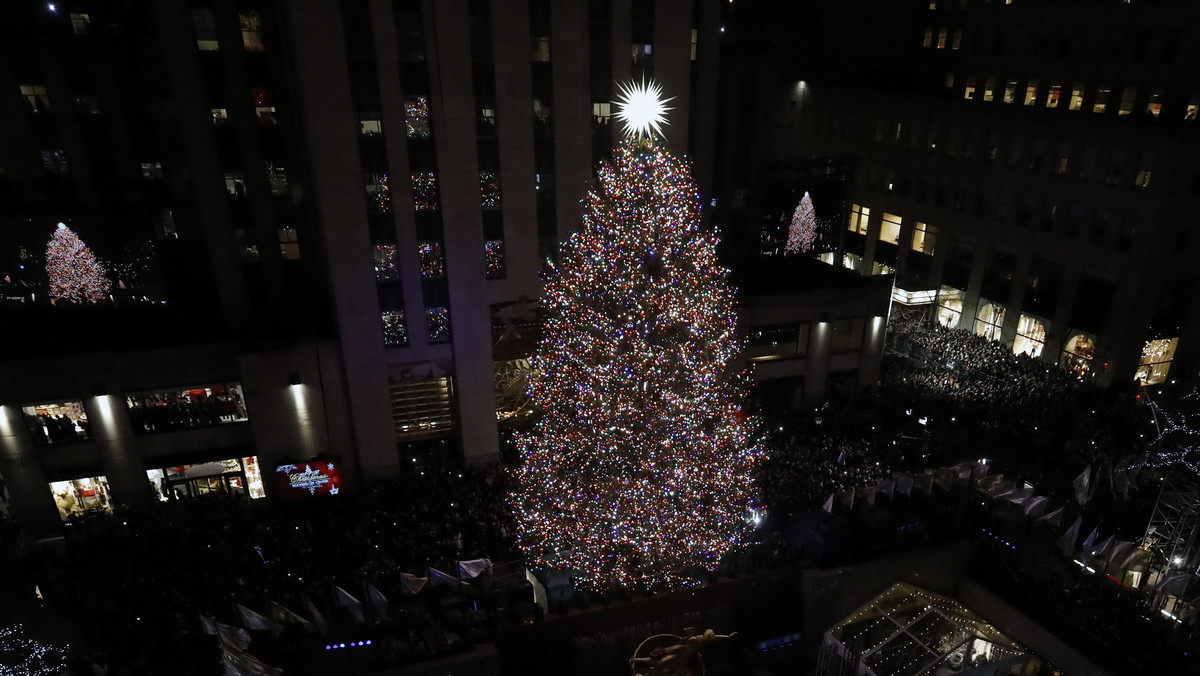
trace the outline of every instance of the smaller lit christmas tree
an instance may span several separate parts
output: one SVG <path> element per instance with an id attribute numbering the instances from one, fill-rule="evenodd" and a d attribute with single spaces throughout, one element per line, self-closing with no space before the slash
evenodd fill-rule
<path id="1" fill-rule="evenodd" d="M 806 191 L 794 212 L 785 249 L 785 254 L 806 253 L 812 249 L 816 238 L 816 221 L 814 207 L 809 193 Z"/>
<path id="2" fill-rule="evenodd" d="M 49 281 L 49 293 L 52 300 L 61 300 L 98 302 L 106 298 L 111 284 L 102 266 L 91 251 L 75 233 L 63 223 L 59 223 L 47 245 L 46 254 L 46 268 Z"/>

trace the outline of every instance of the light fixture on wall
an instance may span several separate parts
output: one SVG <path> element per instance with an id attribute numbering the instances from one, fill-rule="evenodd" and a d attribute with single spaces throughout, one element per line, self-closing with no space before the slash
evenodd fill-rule
<path id="1" fill-rule="evenodd" d="M 303 384 L 303 382 L 299 373 L 295 371 L 291 371 L 288 376 L 288 381 L 290 385 L 295 386 Z"/>

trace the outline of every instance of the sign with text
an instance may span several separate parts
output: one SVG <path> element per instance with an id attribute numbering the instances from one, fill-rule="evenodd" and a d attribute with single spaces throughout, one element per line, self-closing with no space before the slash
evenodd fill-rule
<path id="1" fill-rule="evenodd" d="M 284 499 L 306 498 L 321 495 L 337 495 L 341 490 L 340 461 L 313 460 L 295 464 L 285 464 L 276 467 L 274 475 L 276 492 L 278 496 Z"/>

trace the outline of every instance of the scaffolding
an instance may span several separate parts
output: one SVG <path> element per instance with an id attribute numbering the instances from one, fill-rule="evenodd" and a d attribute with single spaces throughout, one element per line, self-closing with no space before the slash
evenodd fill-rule
<path id="1" fill-rule="evenodd" d="M 1168 571 L 1195 572 L 1200 565 L 1200 479 L 1188 469 L 1177 468 L 1166 472 L 1162 481 L 1161 490 L 1142 543 L 1151 553 L 1147 569 L 1160 577 L 1165 576 Z"/>

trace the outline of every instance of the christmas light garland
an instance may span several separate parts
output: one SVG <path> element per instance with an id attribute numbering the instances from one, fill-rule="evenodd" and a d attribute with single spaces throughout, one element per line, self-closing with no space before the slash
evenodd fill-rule
<path id="1" fill-rule="evenodd" d="M 0 674 L 11 674 L 15 676 L 55 676 L 65 672 L 69 646 L 55 646 L 26 637 L 22 623 L 0 628 Z"/>
<path id="2" fill-rule="evenodd" d="M 635 136 L 615 148 L 612 163 L 600 166 L 597 185 L 588 195 L 582 229 L 563 245 L 560 265 L 545 273 L 543 334 L 533 364 L 529 393 L 543 414 L 534 429 L 517 437 L 524 461 L 517 473 L 519 489 L 511 499 L 520 527 L 518 541 L 532 564 L 569 569 L 583 588 L 602 589 L 614 584 L 634 589 L 673 589 L 693 584 L 696 568 L 713 569 L 727 551 L 744 541 L 756 503 L 751 471 L 763 455 L 754 440 L 756 421 L 745 414 L 742 402 L 744 381 L 728 369 L 741 346 L 734 333 L 733 293 L 716 258 L 716 238 L 701 228 L 698 195 L 688 167 L 651 139 Z"/>
<path id="3" fill-rule="evenodd" d="M 52 300 L 64 300 L 95 303 L 107 298 L 111 284 L 102 266 L 91 251 L 75 233 L 63 223 L 59 223 L 47 245 L 46 252 L 46 269 L 49 281 L 49 295 Z"/>
<path id="4" fill-rule="evenodd" d="M 1131 467 L 1149 466 L 1156 467 L 1182 465 L 1200 474 L 1200 420 L 1196 420 L 1200 412 L 1200 389 L 1195 389 L 1180 398 L 1175 406 L 1168 406 L 1159 401 L 1153 400 L 1148 402 L 1158 429 L 1158 435 L 1154 442 L 1150 444 L 1144 456 L 1130 464 Z"/>

